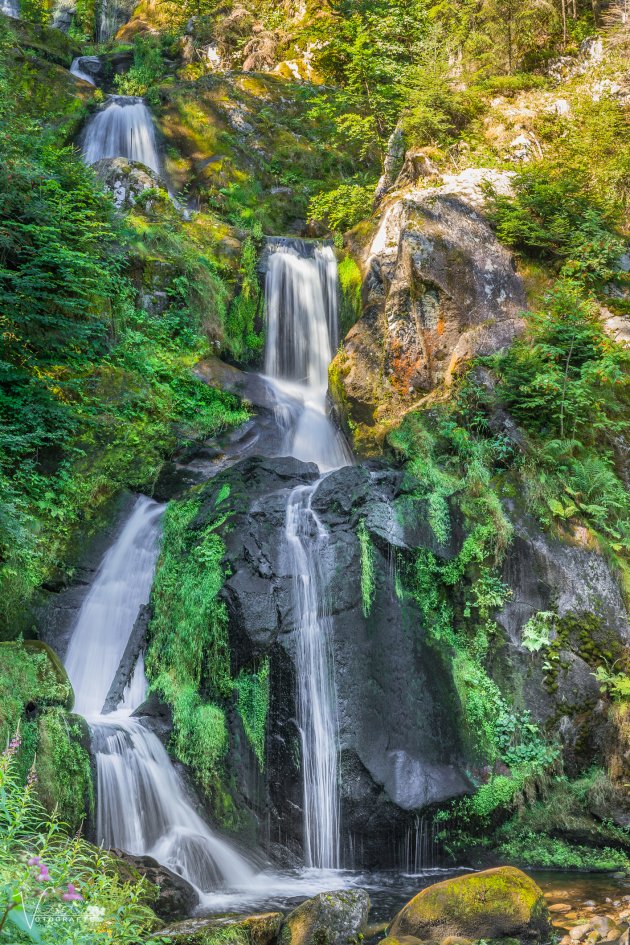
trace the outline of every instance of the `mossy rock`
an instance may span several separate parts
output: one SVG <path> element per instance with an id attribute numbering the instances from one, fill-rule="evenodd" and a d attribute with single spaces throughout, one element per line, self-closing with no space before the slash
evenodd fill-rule
<path id="1" fill-rule="evenodd" d="M 450 937 L 474 941 L 504 939 L 511 936 L 523 940 L 537 939 L 551 931 L 548 911 L 543 892 L 533 880 L 520 870 L 512 867 L 500 867 L 491 870 L 460 876 L 434 885 L 422 891 L 407 904 L 396 917 L 391 927 L 389 937 L 399 939 L 403 936 L 412 936 L 422 941 L 443 942 Z"/>
<path id="2" fill-rule="evenodd" d="M 178 945 L 271 945 L 276 939 L 283 921 L 283 914 L 275 912 L 269 912 L 250 916 L 236 915 L 215 916 L 210 918 L 191 918 L 159 930 L 159 938 L 174 942 Z"/>
<path id="3" fill-rule="evenodd" d="M 29 653 L 44 653 L 48 659 L 49 667 L 55 675 L 60 689 L 60 693 L 66 692 L 68 693 L 60 704 L 70 711 L 73 707 L 75 699 L 73 688 L 64 666 L 55 650 L 48 644 L 40 640 L 27 640 L 22 644 L 25 650 Z"/>
<path id="4" fill-rule="evenodd" d="M 366 927 L 370 903 L 368 894 L 363 890 L 347 890 L 323 893 L 304 902 L 287 916 L 280 933 L 280 945 L 351 945 L 361 940 Z"/>

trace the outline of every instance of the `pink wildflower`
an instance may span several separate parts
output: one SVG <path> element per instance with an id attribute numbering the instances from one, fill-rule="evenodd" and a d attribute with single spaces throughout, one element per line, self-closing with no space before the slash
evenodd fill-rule
<path id="1" fill-rule="evenodd" d="M 33 856 L 35 857 L 31 857 L 28 861 L 28 865 L 31 866 L 38 866 L 42 863 L 42 859 L 38 856 Z"/>
<path id="2" fill-rule="evenodd" d="M 83 899 L 82 895 L 79 893 L 74 884 L 70 883 L 67 886 L 67 892 L 63 893 L 62 899 L 66 901 L 82 901 Z"/>
<path id="3" fill-rule="evenodd" d="M 50 881 L 51 878 L 48 869 L 47 865 L 45 863 L 41 863 L 39 867 L 40 870 L 39 874 L 36 878 L 38 882 Z"/>

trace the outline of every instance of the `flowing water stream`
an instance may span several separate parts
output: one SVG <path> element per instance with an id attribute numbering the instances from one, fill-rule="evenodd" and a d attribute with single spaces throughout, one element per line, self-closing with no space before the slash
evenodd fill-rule
<path id="1" fill-rule="evenodd" d="M 337 340 L 337 263 L 332 247 L 285 240 L 278 242 L 269 256 L 266 284 L 267 332 L 265 370 L 277 397 L 277 411 L 286 418 L 285 453 L 305 461 L 315 462 L 323 473 L 352 462 L 351 453 L 328 413 L 328 369 Z M 312 497 L 319 483 L 294 489 L 288 496 L 285 533 L 289 570 L 293 577 L 293 602 L 298 710 L 302 747 L 304 844 L 306 866 L 322 869 L 339 868 L 339 833 L 337 708 L 330 636 L 326 569 L 328 534 L 312 507 Z"/>
<path id="2" fill-rule="evenodd" d="M 78 616 L 65 662 L 76 693 L 76 711 L 84 714 L 90 724 L 97 775 L 97 839 L 106 846 L 150 855 L 188 880 L 197 890 L 202 910 L 215 911 L 277 906 L 323 891 L 357 884 L 374 889 L 375 879 L 339 870 L 338 730 L 328 586 L 332 555 L 328 533 L 313 508 L 312 498 L 321 480 L 291 490 L 287 496 L 284 551 L 293 581 L 294 646 L 297 683 L 297 712 L 302 742 L 304 848 L 305 869 L 281 874 L 268 869 L 259 872 L 227 842 L 215 834 L 195 810 L 182 781 L 160 740 L 132 714 L 146 698 L 147 686 L 142 653 L 116 711 L 106 715 L 103 708 L 142 607 L 148 602 L 159 546 L 162 505 L 140 496 L 120 533 L 105 556 Z M 330 248 L 283 239 L 270 252 L 266 287 L 268 336 L 264 382 L 270 387 L 284 434 L 284 454 L 317 463 L 323 474 L 352 461 L 351 453 L 329 415 L 327 404 L 327 371 L 335 343 L 337 324 L 337 277 L 335 256 Z"/>
<path id="3" fill-rule="evenodd" d="M 13 18 L 19 18 L 20 14 L 20 7 L 19 0 L 0 0 L 0 12 Z"/>
<path id="4" fill-rule="evenodd" d="M 254 877 L 254 870 L 229 844 L 216 836 L 194 810 L 181 781 L 159 739 L 130 714 L 145 700 L 147 687 L 141 656 L 117 712 L 102 715 L 103 707 L 142 605 L 148 602 L 158 552 L 160 521 L 164 507 L 140 496 L 115 542 L 105 555 L 92 586 L 80 610 L 66 658 L 66 667 L 75 691 L 75 710 L 85 716 L 90 724 L 97 777 L 97 840 L 107 847 L 117 847 L 134 854 L 149 854 L 191 882 L 200 896 L 223 887 L 241 887 Z"/>
<path id="5" fill-rule="evenodd" d="M 103 159 L 120 157 L 130 161 L 142 163 L 159 175 L 160 163 L 152 118 L 144 100 L 138 97 L 110 95 L 105 106 L 95 112 L 86 127 L 83 139 L 83 159 L 88 164 L 93 164 Z"/>

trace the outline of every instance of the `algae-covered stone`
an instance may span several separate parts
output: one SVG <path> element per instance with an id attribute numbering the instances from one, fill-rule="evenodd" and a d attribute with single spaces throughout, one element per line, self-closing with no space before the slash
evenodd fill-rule
<path id="1" fill-rule="evenodd" d="M 271 945 L 276 939 L 283 920 L 282 913 L 269 912 L 248 916 L 233 914 L 208 918 L 191 918 L 160 930 L 159 937 L 168 941 L 172 941 L 178 945 Z"/>
<path id="2" fill-rule="evenodd" d="M 311 899 L 307 900 L 287 916 L 280 933 L 280 945 L 349 945 L 358 941 L 366 927 L 370 903 L 368 894 L 363 890 L 349 890 L 322 893 Z"/>
<path id="3" fill-rule="evenodd" d="M 534 939 L 550 931 L 548 908 L 542 891 L 534 881 L 523 872 L 513 867 L 501 867 L 485 871 L 461 876 L 434 885 L 422 891 L 407 904 L 395 918 L 390 930 L 390 938 L 398 939 L 402 936 L 413 936 L 423 941 L 442 942 L 450 936 L 473 940 L 515 937 L 521 940 Z"/>

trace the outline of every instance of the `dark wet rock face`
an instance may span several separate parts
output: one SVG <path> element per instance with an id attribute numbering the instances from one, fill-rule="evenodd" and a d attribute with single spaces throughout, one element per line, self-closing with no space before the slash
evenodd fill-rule
<path id="1" fill-rule="evenodd" d="M 614 662 L 630 639 L 628 616 L 619 586 L 604 556 L 596 550 L 558 540 L 546 535 L 530 520 L 515 516 L 514 535 L 504 566 L 503 578 L 512 595 L 496 618 L 505 632 L 505 646 L 495 652 L 495 663 L 505 662 L 513 690 L 522 689 L 524 702 L 535 720 L 555 729 L 562 745 L 566 770 L 574 775 L 587 768 L 595 761 L 602 762 L 611 733 L 606 706 L 600 702 L 600 690 L 594 672 L 599 664 Z M 550 634 L 554 649 L 532 654 L 523 644 L 524 630 L 529 620 L 541 612 L 558 614 Z"/>
<path id="2" fill-rule="evenodd" d="M 424 522 L 422 503 L 411 503 L 399 472 L 375 465 L 343 468 L 318 482 L 311 504 L 329 534 L 324 566 L 328 581 L 327 600 L 321 603 L 330 610 L 338 705 L 342 776 L 341 791 L 342 846 L 346 860 L 377 867 L 394 861 L 394 848 L 413 819 L 410 812 L 468 791 L 458 739 L 456 702 L 449 675 L 435 651 L 428 647 L 418 612 L 410 601 L 398 599 L 395 555 L 421 543 L 448 558 L 456 547 L 439 547 Z M 254 669 L 265 655 L 270 659 L 270 708 L 265 786 L 271 841 L 299 850 L 303 824 L 299 733 L 295 717 L 296 693 L 295 662 L 296 639 L 291 578 L 285 556 L 286 503 L 293 488 L 318 481 L 317 467 L 290 459 L 254 459 L 245 460 L 218 476 L 202 493 L 202 507 L 193 529 L 214 518 L 217 492 L 228 482 L 230 514 L 224 528 L 229 577 L 222 592 L 228 608 L 232 672 Z M 361 550 L 356 531 L 364 520 L 372 547 L 375 590 L 370 612 L 364 616 L 361 588 Z M 262 814 L 260 788 L 241 753 L 234 764 L 245 799 Z"/>

